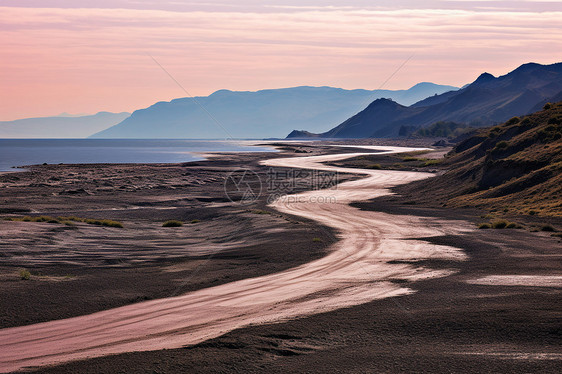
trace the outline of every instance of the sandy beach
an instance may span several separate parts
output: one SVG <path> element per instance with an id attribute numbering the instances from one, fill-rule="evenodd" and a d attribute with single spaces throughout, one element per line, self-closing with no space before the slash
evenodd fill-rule
<path id="1" fill-rule="evenodd" d="M 197 357 L 198 350 L 218 349 L 224 341 L 253 330 L 286 328 L 311 318 L 321 321 L 356 309 L 397 307 L 395 311 L 411 317 L 413 304 L 401 300 L 432 295 L 438 288 L 427 293 L 426 285 L 462 278 L 463 287 L 482 287 L 482 282 L 466 274 L 465 269 L 473 264 L 476 239 L 482 243 L 484 233 L 476 232 L 470 220 L 472 213 L 451 213 L 444 219 L 442 211 L 421 212 L 414 207 L 409 215 L 394 210 L 388 202 L 372 210 L 356 204 L 375 198 L 390 198 L 390 188 L 432 176 L 428 173 L 381 170 L 360 170 L 324 164 L 362 155 L 358 153 L 346 154 L 343 148 L 339 154 L 270 158 L 262 161 L 255 155 L 256 168 L 300 168 L 339 172 L 345 181 L 333 189 L 303 192 L 277 200 L 268 207 L 264 201 L 255 203 L 275 214 L 256 214 L 238 206 L 236 215 L 217 213 L 232 203 L 215 198 L 197 212 L 200 218 L 214 210 L 216 222 L 209 223 L 208 230 L 225 224 L 220 220 L 247 215 L 249 224 L 257 232 L 269 229 L 262 237 L 239 235 L 235 232 L 221 231 L 229 239 L 209 244 L 208 240 L 193 241 L 193 231 L 185 231 L 163 238 L 123 256 L 123 246 L 141 242 L 143 237 L 127 234 L 120 247 L 106 238 L 105 252 L 87 256 L 82 253 L 60 254 L 68 266 L 94 265 L 102 269 L 107 257 L 119 257 L 120 261 L 111 265 L 127 269 L 165 260 L 179 263 L 166 265 L 169 273 L 193 270 L 193 261 L 216 253 L 217 259 L 228 253 L 230 259 L 242 258 L 235 253 L 241 246 L 248 253 L 265 249 L 259 243 L 273 234 L 294 230 L 291 226 L 308 225 L 304 236 L 300 226 L 295 234 L 302 246 L 303 237 L 308 238 L 306 247 L 315 248 L 314 252 L 293 261 L 264 270 L 262 264 L 255 264 L 254 276 L 245 272 L 239 280 L 224 279 L 220 285 L 205 284 L 191 285 L 192 291 L 174 291 L 173 297 L 163 297 L 82 316 L 49 322 L 0 330 L 2 345 L 0 360 L 3 372 L 25 367 L 58 364 L 66 361 L 112 354 L 123 354 L 95 360 L 108 363 L 107 370 L 124 357 L 149 357 L 160 352 L 162 358 L 174 353 L 173 348 L 189 346 Z M 65 247 L 84 242 L 84 233 L 68 237 L 66 233 L 41 231 L 45 223 L 4 222 L 18 237 L 22 230 L 37 231 L 48 241 L 61 237 L 52 243 L 44 243 L 42 251 L 25 255 L 39 267 L 55 266 L 52 256 L 44 256 L 46 247 Z M 328 346 L 314 342 L 294 344 L 294 355 L 302 358 L 323 352 L 342 338 L 340 333 Z M 167 217 L 180 208 L 165 206 L 171 200 L 152 197 L 151 214 Z M 153 224 L 136 223 L 146 237 L 158 238 L 159 232 Z M 141 212 L 142 208 L 111 209 L 113 217 L 130 216 L 133 210 Z M 108 229 L 79 227 L 90 235 L 104 235 L 109 239 Z M 273 339 L 288 344 L 299 340 L 278 334 Z M 474 362 L 492 357 L 475 348 Z M 16 266 L 19 260 L 17 256 L 7 256 L 5 265 Z M 230 350 L 223 349 L 217 357 L 239 357 Z M 196 356 L 182 360 L 185 365 L 198 365 Z M 85 210 L 89 215 L 94 211 L 106 213 L 110 210 L 100 206 L 95 210 Z M 522 253 L 524 241 L 517 238 L 515 247 Z M 546 243 L 543 250 L 548 252 L 550 238 L 538 237 Z M 560 261 L 549 253 L 542 261 Z M 223 274 L 227 271 L 219 263 L 215 274 Z M 550 364 L 555 357 L 551 353 L 543 352 Z M 414 150 L 388 148 L 386 153 Z M 320 239 L 313 242 L 310 230 L 319 230 L 314 237 Z M 219 167 L 217 163 L 209 162 L 205 168 Z M 319 336 L 317 331 L 301 340 Z M 512 353 L 506 353 L 497 360 L 504 360 Z M 284 367 L 292 367 L 290 362 L 279 363 Z M 290 224 L 291 219 L 297 219 L 300 225 Z M 68 370 L 81 362 L 69 363 Z M 529 360 L 538 360 L 536 351 Z M 52 369 L 65 371 L 64 365 Z M 194 230 L 197 224 L 182 230 Z M 275 356 L 281 354 L 272 350 L 269 354 Z M 426 300 L 416 306 L 428 305 Z M 188 254 L 183 248 L 193 248 Z M 382 301 L 388 297 L 395 302 Z M 548 288 L 556 290 L 556 283 Z"/>

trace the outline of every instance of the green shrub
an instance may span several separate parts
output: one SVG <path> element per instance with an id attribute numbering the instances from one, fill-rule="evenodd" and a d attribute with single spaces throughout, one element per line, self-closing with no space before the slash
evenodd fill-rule
<path id="1" fill-rule="evenodd" d="M 517 224 L 513 222 L 509 222 L 506 227 L 506 228 L 510 229 L 515 228 L 517 228 L 521 227 Z"/>
<path id="2" fill-rule="evenodd" d="M 408 157 L 404 157 L 403 160 L 404 162 L 419 161 L 417 160 L 421 160 L 415 157 L 407 156 Z"/>
<path id="3" fill-rule="evenodd" d="M 196 219 L 194 219 L 190 221 L 191 224 L 195 224 L 200 222 L 200 220 Z"/>
<path id="4" fill-rule="evenodd" d="M 34 217 L 27 216 L 20 218 L 10 218 L 11 221 L 38 222 L 55 223 L 64 224 L 69 226 L 73 226 L 73 222 L 83 222 L 89 224 L 102 226 L 119 228 L 123 228 L 123 224 L 120 222 L 107 219 L 88 219 L 80 218 L 72 216 L 67 217 L 63 216 L 56 217 L 46 216 L 40 216 Z"/>
<path id="5" fill-rule="evenodd" d="M 29 280 L 31 277 L 31 273 L 28 271 L 24 269 L 22 270 L 20 270 L 19 275 L 22 281 L 23 280 Z"/>
<path id="6" fill-rule="evenodd" d="M 546 103 L 543 107 L 544 111 L 545 110 L 551 109 L 552 105 L 551 103 Z"/>
<path id="7" fill-rule="evenodd" d="M 56 218 L 61 221 L 69 221 L 80 222 L 84 222 L 84 220 L 85 219 L 74 216 L 60 216 Z"/>
<path id="8" fill-rule="evenodd" d="M 371 164 L 365 167 L 368 169 L 382 169 L 382 166 L 379 164 Z"/>
<path id="9" fill-rule="evenodd" d="M 528 214 L 531 215 L 536 215 L 538 212 L 534 210 L 529 210 Z"/>
<path id="10" fill-rule="evenodd" d="M 179 227 L 183 226 L 183 222 L 176 220 L 168 220 L 162 224 L 162 227 Z"/>
<path id="11" fill-rule="evenodd" d="M 478 225 L 478 229 L 490 229 L 491 227 L 492 226 L 488 223 L 482 223 Z"/>
<path id="12" fill-rule="evenodd" d="M 554 232 L 558 231 L 552 226 L 550 225 L 545 225 L 541 227 L 541 231 L 550 232 Z"/>
<path id="13" fill-rule="evenodd" d="M 431 160 L 427 160 L 422 166 L 424 167 L 437 165 L 441 163 L 443 161 L 440 159 L 435 159 Z"/>
<path id="14" fill-rule="evenodd" d="M 101 221 L 101 225 L 103 226 L 110 227 L 118 228 L 122 228 L 124 227 L 122 223 L 121 222 L 105 219 Z"/>
<path id="15" fill-rule="evenodd" d="M 94 225 L 110 227 L 119 228 L 123 228 L 123 226 L 121 222 L 111 220 L 107 219 L 85 219 L 84 221 L 85 223 Z"/>
<path id="16" fill-rule="evenodd" d="M 414 132 L 407 128 L 409 126 L 404 126 L 399 130 L 406 133 L 400 134 L 407 136 L 410 131 L 412 136 L 431 137 L 448 137 L 450 138 L 461 135 L 471 130 L 471 128 L 466 124 L 447 121 L 442 121 L 431 124 L 427 127 L 415 130 Z"/>
<path id="17" fill-rule="evenodd" d="M 495 229 L 503 229 L 507 227 L 510 222 L 509 222 L 505 220 L 497 220 L 492 222 L 492 227 Z"/>
<path id="18" fill-rule="evenodd" d="M 311 240 L 314 242 L 322 242 L 322 240 L 320 238 L 316 237 L 315 237 Z"/>

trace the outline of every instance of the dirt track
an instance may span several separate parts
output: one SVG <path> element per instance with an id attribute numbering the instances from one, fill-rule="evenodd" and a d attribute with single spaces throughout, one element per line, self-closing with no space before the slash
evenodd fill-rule
<path id="1" fill-rule="evenodd" d="M 366 178 L 340 184 L 336 189 L 307 192 L 276 201 L 272 206 L 284 212 L 312 219 L 339 230 L 341 239 L 326 257 L 277 274 L 243 280 L 201 290 L 177 297 L 145 302 L 80 317 L 15 328 L 0 330 L 0 371 L 10 371 L 29 366 L 47 365 L 77 359 L 131 351 L 156 350 L 194 344 L 240 327 L 292 318 L 359 304 L 381 298 L 412 293 L 410 289 L 402 287 L 398 281 L 433 278 L 449 274 L 449 270 L 432 270 L 416 265 L 416 261 L 439 258 L 462 260 L 464 256 L 460 249 L 409 239 L 436 236 L 469 230 L 470 225 L 459 222 L 444 222 L 426 217 L 402 216 L 398 219 L 390 214 L 364 211 L 348 206 L 351 202 L 369 199 L 387 194 L 390 187 L 429 177 L 424 173 L 372 170 L 363 170 Z M 334 161 L 359 155 L 355 154 L 288 158 L 268 160 L 265 165 L 328 170 L 344 172 L 349 170 L 318 164 L 322 162 Z M 386 149 L 390 152 L 398 152 L 406 149 Z"/>

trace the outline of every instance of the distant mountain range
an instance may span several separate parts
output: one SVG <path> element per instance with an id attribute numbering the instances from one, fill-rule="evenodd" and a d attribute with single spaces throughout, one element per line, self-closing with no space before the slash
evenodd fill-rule
<path id="1" fill-rule="evenodd" d="M 375 100 L 367 108 L 328 131 L 319 134 L 309 127 L 306 131 L 292 131 L 287 138 L 305 138 L 309 137 L 342 138 L 395 137 L 443 121 L 448 121 L 478 127 L 488 126 L 505 121 L 514 116 L 524 115 L 539 110 L 548 101 L 559 101 L 562 96 L 562 63 L 547 65 L 528 63 L 503 76 L 495 77 L 488 73 L 483 73 L 471 84 L 459 90 L 447 92 L 427 98 L 409 106 L 402 105 L 388 98 Z"/>
<path id="2" fill-rule="evenodd" d="M 375 98 L 388 97 L 404 105 L 410 105 L 430 96 L 459 89 L 455 87 L 423 82 L 416 85 L 407 90 L 350 90 L 328 87 L 299 87 L 280 89 L 271 89 L 254 92 L 247 92 L 220 90 L 207 97 L 183 98 L 154 104 L 148 108 L 135 111 L 131 116 L 114 126 L 94 134 L 93 138 L 190 138 L 194 139 L 237 138 L 273 138 L 284 137 L 293 127 L 304 128 L 317 132 L 325 131 L 343 121 L 363 108 Z"/>
<path id="3" fill-rule="evenodd" d="M 131 115 L 126 112 L 118 113 L 100 112 L 94 115 L 89 115 L 76 117 L 64 115 L 52 117 L 44 117 L 23 119 L 11 121 L 0 121 L 0 138 L 84 138 L 118 123 Z"/>

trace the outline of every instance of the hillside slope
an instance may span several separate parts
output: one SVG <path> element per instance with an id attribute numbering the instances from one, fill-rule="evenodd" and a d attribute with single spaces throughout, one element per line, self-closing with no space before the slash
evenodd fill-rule
<path id="1" fill-rule="evenodd" d="M 543 110 L 521 118 L 515 117 L 501 125 L 480 130 L 477 134 L 458 144 L 446 157 L 442 164 L 450 170 L 428 182 L 411 185 L 410 192 L 433 199 L 451 207 L 477 207 L 513 213 L 562 217 L 562 101 L 554 104 L 547 104 Z"/>
<path id="2" fill-rule="evenodd" d="M 529 63 L 521 66 L 508 74 L 496 78 L 490 74 L 484 72 L 473 83 L 462 89 L 429 97 L 408 107 L 394 104 L 393 111 L 389 112 L 391 105 L 388 101 L 376 100 L 364 110 L 343 122 L 332 130 L 316 135 L 323 138 L 349 138 L 398 137 L 404 127 L 412 131 L 429 126 L 437 122 L 446 121 L 480 127 L 488 126 L 502 122 L 514 116 L 523 115 L 533 112 L 546 103 L 562 95 L 562 63 L 544 65 Z M 293 132 L 290 137 L 307 137 L 305 132 Z"/>
<path id="3" fill-rule="evenodd" d="M 130 118 L 107 130 L 97 133 L 92 137 L 101 138 L 223 138 L 262 138 L 283 137 L 294 127 L 306 128 L 315 132 L 325 131 L 348 118 L 362 109 L 375 98 L 388 97 L 408 105 L 425 97 L 457 89 L 451 86 L 442 86 L 429 83 L 420 83 L 407 90 L 390 91 L 386 90 L 347 90 L 330 87 L 299 87 L 280 89 L 263 90 L 255 92 L 241 92 L 220 90 L 207 97 L 185 98 L 155 104 L 148 108 L 135 111 Z"/>

